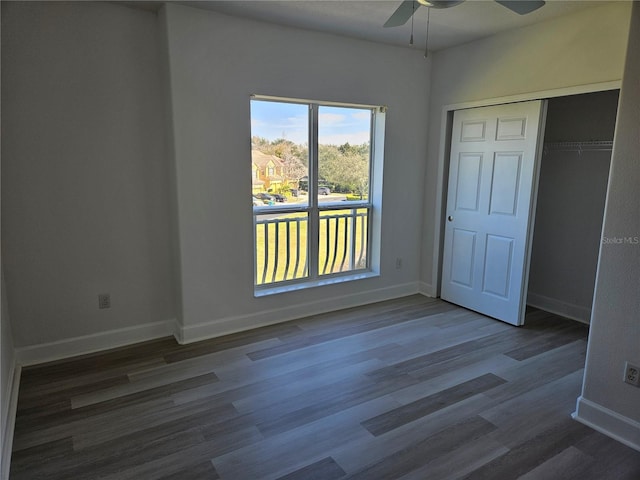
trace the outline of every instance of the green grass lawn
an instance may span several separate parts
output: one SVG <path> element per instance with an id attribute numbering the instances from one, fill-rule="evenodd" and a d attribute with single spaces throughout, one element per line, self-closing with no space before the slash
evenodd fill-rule
<path id="1" fill-rule="evenodd" d="M 256 264 L 256 285 L 262 285 L 287 280 L 299 279 L 308 276 L 308 260 L 307 256 L 308 236 L 308 225 L 306 212 L 280 216 L 277 223 L 256 225 L 256 243 L 257 247 Z M 355 269 L 366 268 L 367 235 L 367 224 L 366 209 L 358 209 L 357 213 L 363 213 L 365 217 L 357 217 L 355 235 L 352 235 L 352 227 L 353 217 L 333 218 L 338 215 L 346 215 L 351 213 L 351 209 L 321 212 L 319 231 L 319 262 L 318 266 L 320 275 L 341 272 L 350 270 L 352 236 L 355 237 Z M 266 228 L 268 228 L 268 242 L 265 242 Z M 286 221 L 299 218 L 299 221 Z"/>

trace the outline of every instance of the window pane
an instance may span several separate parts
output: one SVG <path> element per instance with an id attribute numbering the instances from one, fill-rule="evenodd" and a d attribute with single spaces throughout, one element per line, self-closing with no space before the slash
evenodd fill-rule
<path id="1" fill-rule="evenodd" d="M 368 227 L 369 208 L 352 208 L 342 210 L 321 211 L 319 219 L 319 260 L 318 269 L 320 275 L 327 275 L 342 272 L 367 269 Z"/>
<path id="2" fill-rule="evenodd" d="M 255 285 L 262 285 L 289 280 L 294 280 L 308 277 L 308 214 L 304 213 L 293 213 L 284 215 L 272 214 L 255 215 L 255 258 L 256 270 Z"/>
<path id="3" fill-rule="evenodd" d="M 368 201 L 369 194 L 370 166 L 371 124 L 372 113 L 370 109 L 324 106 L 320 106 L 318 117 L 318 192 L 320 201 Z"/>
<path id="4" fill-rule="evenodd" d="M 371 161 L 374 109 L 366 107 L 328 106 L 315 103 L 299 103 L 266 99 L 251 99 L 252 178 L 255 270 L 254 279 L 256 290 L 286 282 L 308 282 L 329 276 L 369 269 L 371 261 L 369 233 L 373 211 L 370 201 Z M 309 192 L 317 193 L 317 198 L 309 198 Z"/>
<path id="5" fill-rule="evenodd" d="M 299 204 L 303 206 L 308 205 L 307 189 L 309 151 L 308 147 L 309 129 L 309 105 L 258 100 L 251 100 L 252 181 L 253 205 L 258 208 L 266 205 Z"/>

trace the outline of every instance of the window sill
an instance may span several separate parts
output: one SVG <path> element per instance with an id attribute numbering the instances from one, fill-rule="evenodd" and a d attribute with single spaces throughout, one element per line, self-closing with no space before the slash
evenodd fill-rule
<path id="1" fill-rule="evenodd" d="M 364 272 L 328 278 L 319 280 L 290 284 L 264 288 L 254 289 L 254 297 L 258 298 L 272 295 L 296 291 L 328 285 L 337 284 L 365 279 L 379 277 L 379 273 L 368 271 Z"/>

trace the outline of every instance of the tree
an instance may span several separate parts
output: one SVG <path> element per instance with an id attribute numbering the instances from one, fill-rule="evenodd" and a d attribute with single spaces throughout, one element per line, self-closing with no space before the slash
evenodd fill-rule
<path id="1" fill-rule="evenodd" d="M 353 192 L 359 194 L 361 198 L 368 193 L 369 185 L 369 148 L 367 143 L 359 146 L 354 146 L 347 143 L 340 146 L 328 145 L 319 145 L 319 175 L 324 181 L 333 185 L 334 189 Z"/>
<path id="2" fill-rule="evenodd" d="M 359 193 L 361 199 L 368 193 L 369 185 L 369 144 L 352 145 L 347 142 L 339 146 L 323 144 L 318 145 L 319 165 L 319 183 L 329 185 L 335 191 Z M 268 155 L 273 155 L 279 158 L 283 164 L 283 175 L 286 180 L 293 182 L 300 186 L 308 174 L 308 146 L 296 144 L 289 140 L 282 138 L 271 141 L 261 137 L 254 137 L 252 139 L 252 147 Z"/>
<path id="3" fill-rule="evenodd" d="M 277 156 L 283 163 L 283 174 L 285 178 L 294 182 L 297 184 L 301 178 L 308 174 L 308 150 L 304 147 L 298 145 L 286 139 L 279 139 L 272 142 L 271 146 L 273 150 L 273 155 Z"/>

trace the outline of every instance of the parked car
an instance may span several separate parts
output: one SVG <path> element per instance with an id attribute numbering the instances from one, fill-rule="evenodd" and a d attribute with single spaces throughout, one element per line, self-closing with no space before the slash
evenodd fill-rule
<path id="1" fill-rule="evenodd" d="M 259 206 L 264 204 L 264 202 L 260 199 L 258 198 L 254 195 L 252 195 L 252 205 L 255 206 Z"/>
<path id="2" fill-rule="evenodd" d="M 280 202 L 280 203 L 288 201 L 287 200 L 287 199 L 284 195 L 278 194 L 274 194 L 271 196 L 273 196 L 276 202 Z"/>
<path id="3" fill-rule="evenodd" d="M 259 199 L 262 200 L 264 204 L 274 205 L 272 204 L 274 204 L 276 200 L 272 195 L 265 193 L 261 192 L 254 195 Z"/>
<path id="4" fill-rule="evenodd" d="M 318 194 L 321 195 L 328 195 L 331 193 L 329 187 L 324 186 L 320 186 L 319 188 L 318 186 Z"/>

